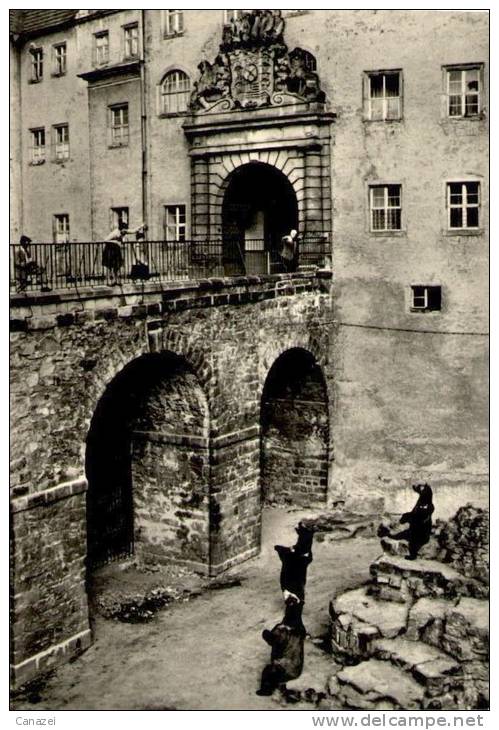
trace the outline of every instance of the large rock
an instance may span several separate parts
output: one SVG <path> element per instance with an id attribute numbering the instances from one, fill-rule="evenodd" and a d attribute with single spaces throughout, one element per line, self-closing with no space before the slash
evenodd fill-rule
<path id="1" fill-rule="evenodd" d="M 488 661 L 489 651 L 489 605 L 487 601 L 468 598 L 462 598 L 457 605 L 449 609 L 446 614 L 445 628 L 441 647 L 450 654 L 462 661 Z"/>
<path id="2" fill-rule="evenodd" d="M 438 541 L 440 549 L 439 559 L 451 564 L 467 577 L 474 578 L 487 584 L 489 580 L 489 515 L 486 510 L 467 504 L 459 509 L 455 516 L 442 526 L 438 535 Z"/>
<path id="3" fill-rule="evenodd" d="M 334 699 L 353 709 L 373 710 L 384 709 L 421 709 L 424 698 L 424 689 L 416 681 L 400 668 L 376 659 L 370 659 L 357 665 L 342 669 L 329 683 L 329 692 Z"/>
<path id="4" fill-rule="evenodd" d="M 416 599 L 426 596 L 437 598 L 453 598 L 461 596 L 473 596 L 482 597 L 485 587 L 474 579 L 466 577 L 450 566 L 437 561 L 420 559 L 412 561 L 399 557 L 384 554 L 371 564 L 370 571 L 374 579 L 373 593 L 383 600 L 405 602 L 412 602 Z"/>
<path id="5" fill-rule="evenodd" d="M 409 610 L 406 635 L 407 638 L 413 641 L 421 640 L 436 647 L 441 647 L 443 635 L 445 618 L 447 611 L 455 605 L 455 601 L 451 601 L 447 599 L 425 598 L 420 598 L 413 604 Z"/>
<path id="6" fill-rule="evenodd" d="M 331 642 L 334 653 L 341 656 L 360 658 L 364 658 L 370 655 L 372 642 L 379 637 L 385 637 L 390 638 L 398 635 L 405 627 L 407 619 L 408 609 L 406 605 L 391 603 L 381 603 L 374 597 L 368 594 L 367 588 L 363 587 L 345 593 L 332 600 L 330 604 L 331 630 Z"/>

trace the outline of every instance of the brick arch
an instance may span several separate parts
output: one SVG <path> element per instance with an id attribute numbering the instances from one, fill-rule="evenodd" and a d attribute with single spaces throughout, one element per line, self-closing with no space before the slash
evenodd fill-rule
<path id="1" fill-rule="evenodd" d="M 185 359 L 195 373 L 200 384 L 207 398 L 209 404 L 212 402 L 215 383 L 215 377 L 213 367 L 206 357 L 205 353 L 191 344 L 183 333 L 174 330 L 162 329 L 149 334 L 149 352 L 161 352 L 169 351 L 176 355 Z"/>
<path id="2" fill-rule="evenodd" d="M 304 190 L 305 166 L 303 155 L 297 150 L 257 150 L 248 152 L 231 153 L 219 158 L 214 158 L 209 164 L 210 196 L 210 209 L 209 213 L 210 225 L 213 234 L 218 235 L 222 233 L 222 207 L 225 194 L 234 173 L 246 165 L 253 163 L 261 163 L 277 170 L 283 174 L 290 184 L 296 196 L 300 233 L 303 229 L 305 217 L 304 204 Z"/>
<path id="3" fill-rule="evenodd" d="M 200 569 L 207 569 L 209 554 L 209 450 L 210 409 L 205 391 L 185 355 L 169 351 L 147 352 L 128 361 L 108 385 L 96 406 L 86 441 L 85 471 L 88 480 L 87 507 L 88 562 L 90 567 L 134 553 L 139 559 L 165 561 L 172 559 L 199 564 Z M 175 513 L 176 524 L 165 523 L 160 515 Z"/>
<path id="4" fill-rule="evenodd" d="M 318 365 L 323 369 L 327 361 L 327 348 L 321 346 L 317 338 L 306 331 L 301 333 L 293 333 L 284 343 L 283 341 L 268 344 L 262 353 L 260 359 L 260 368 L 259 377 L 261 390 L 262 390 L 269 372 L 276 360 L 287 351 L 293 349 L 302 349 L 308 351 L 315 359 Z"/>

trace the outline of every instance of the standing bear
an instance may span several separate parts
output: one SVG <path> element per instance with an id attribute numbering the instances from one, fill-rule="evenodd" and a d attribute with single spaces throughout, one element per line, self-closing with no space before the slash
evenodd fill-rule
<path id="1" fill-rule="evenodd" d="M 285 614 L 281 622 L 275 625 L 272 630 L 263 630 L 262 637 L 271 647 L 271 653 L 270 662 L 264 667 L 261 677 L 261 684 L 256 694 L 263 696 L 271 695 L 275 689 L 284 684 L 289 680 L 297 678 L 302 672 L 304 661 L 304 641 L 306 632 L 302 622 L 303 603 L 290 595 L 286 601 Z"/>

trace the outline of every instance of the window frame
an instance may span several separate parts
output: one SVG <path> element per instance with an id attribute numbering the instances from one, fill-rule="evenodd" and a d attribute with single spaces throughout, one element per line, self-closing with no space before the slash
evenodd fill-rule
<path id="1" fill-rule="evenodd" d="M 124 60 L 129 60 L 136 59 L 140 57 L 140 42 L 139 25 L 138 21 L 136 21 L 122 26 L 123 34 L 123 56 Z M 136 53 L 127 53 L 127 46 L 129 39 L 127 39 L 127 33 L 136 29 L 136 36 L 133 40 L 135 41 L 136 49 Z"/>
<path id="2" fill-rule="evenodd" d="M 93 57 L 94 65 L 99 67 L 107 65 L 109 63 L 110 55 L 110 34 L 108 29 L 104 29 L 98 31 L 93 34 Z M 106 52 L 106 56 L 105 60 L 98 58 L 100 49 L 98 45 L 98 40 L 102 38 L 107 38 L 107 43 L 105 44 Z"/>
<path id="3" fill-rule="evenodd" d="M 401 182 L 383 182 L 373 181 L 368 183 L 368 230 L 371 235 L 380 236 L 384 236 L 399 235 L 405 232 L 403 224 L 403 186 Z M 399 210 L 400 227 L 396 228 L 387 228 L 386 224 L 389 218 L 388 211 Z M 374 210 L 384 210 L 385 228 L 374 228 Z M 389 201 L 388 189 L 391 187 L 398 187 L 399 206 L 388 205 Z M 383 188 L 383 207 L 374 207 L 374 189 Z"/>
<path id="4" fill-rule="evenodd" d="M 485 83 L 484 63 L 481 62 L 477 63 L 469 63 L 446 65 L 442 67 L 443 73 L 443 83 L 445 106 L 444 113 L 446 120 L 455 120 L 459 121 L 468 120 L 478 120 L 483 118 Z M 465 88 L 466 80 L 466 72 L 476 70 L 478 77 L 478 90 L 476 94 L 478 101 L 478 112 L 466 115 L 466 92 Z M 450 73 L 461 71 L 461 90 L 459 94 L 450 94 Z M 450 114 L 450 102 L 451 96 L 460 96 L 461 108 L 461 114 Z"/>
<path id="5" fill-rule="evenodd" d="M 409 311 L 412 313 L 430 313 L 428 312 L 438 313 L 442 312 L 442 303 L 443 299 L 442 292 L 442 285 L 439 283 L 411 283 L 409 291 Z M 416 305 L 415 300 L 416 299 L 416 289 L 423 289 L 423 305 Z M 431 301 L 432 297 L 430 294 L 430 290 L 435 290 L 435 295 L 438 289 L 438 306 L 432 306 Z M 417 298 L 421 298 L 421 294 L 417 294 Z"/>
<path id="6" fill-rule="evenodd" d="M 29 129 L 30 135 L 30 165 L 38 165 L 43 164 L 46 160 L 46 148 L 47 144 L 45 127 L 38 127 Z M 34 145 L 35 135 L 40 134 L 38 133 L 43 133 L 43 145 Z M 42 150 L 41 154 L 35 154 L 35 150 Z"/>
<path id="7" fill-rule="evenodd" d="M 61 77 L 67 74 L 67 41 L 62 41 L 64 42 L 59 42 L 52 45 L 52 76 L 57 77 Z M 60 67 L 60 57 L 58 56 L 58 52 L 60 49 L 64 49 L 62 56 L 64 60 L 63 64 L 63 68 Z"/>
<path id="8" fill-rule="evenodd" d="M 58 245 L 62 245 L 66 244 L 70 242 L 70 217 L 68 213 L 60 213 L 58 214 L 53 214 L 53 242 Z M 64 220 L 67 224 L 64 231 L 58 231 L 58 223 Z M 64 235 L 65 240 L 58 240 L 58 235 L 60 234 Z"/>
<path id="9" fill-rule="evenodd" d="M 188 114 L 190 98 L 192 92 L 190 76 L 182 69 L 178 68 L 174 68 L 169 70 L 164 74 L 158 87 L 158 100 L 159 116 L 164 117 L 178 116 Z M 187 87 L 182 89 L 177 87 L 174 91 L 165 91 L 165 85 L 170 77 L 172 77 L 176 74 L 177 82 L 186 81 Z M 175 104 L 176 108 L 167 108 L 166 99 L 176 99 Z M 179 108 L 179 99 L 185 101 L 185 108 Z"/>
<path id="10" fill-rule="evenodd" d="M 400 68 L 386 69 L 367 71 L 363 72 L 364 102 L 364 121 L 381 123 L 392 122 L 398 122 L 403 120 L 403 98 L 404 94 L 403 75 L 403 70 Z M 373 118 L 372 110 L 371 81 L 372 77 L 381 77 L 383 78 L 383 95 L 378 98 L 382 100 L 383 116 L 380 118 Z M 398 74 L 398 96 L 390 97 L 386 95 L 386 76 Z M 398 99 L 398 115 L 393 117 L 387 117 L 388 107 L 388 99 Z"/>
<path id="11" fill-rule="evenodd" d="M 185 31 L 185 26 L 184 9 L 174 9 L 172 10 L 163 10 L 163 32 L 162 34 L 164 39 L 171 38 L 183 35 Z"/>
<path id="12" fill-rule="evenodd" d="M 187 239 L 187 205 L 184 203 L 171 203 L 163 205 L 163 239 L 165 242 L 176 243 L 184 243 Z M 175 211 L 175 220 L 170 225 L 167 221 L 168 211 Z M 168 238 L 167 231 L 169 226 L 174 228 L 175 231 L 174 238 Z M 180 220 L 181 214 L 183 211 L 183 221 Z"/>
<path id="13" fill-rule="evenodd" d="M 129 146 L 130 134 L 130 127 L 129 102 L 122 102 L 114 104 L 108 106 L 109 147 L 112 148 L 120 148 Z M 116 112 L 125 110 L 126 108 L 126 124 L 122 122 L 119 125 L 114 123 L 115 118 L 114 116 Z M 124 134 L 116 135 L 116 129 L 126 129 L 126 139 Z"/>
<path id="14" fill-rule="evenodd" d="M 448 180 L 445 182 L 446 208 L 446 225 L 447 233 L 451 235 L 472 234 L 480 234 L 483 228 L 482 223 L 482 189 L 481 180 L 473 178 L 471 179 Z M 451 204 L 451 185 L 461 185 L 461 197 L 462 201 L 460 205 Z M 462 222 L 467 224 L 460 227 L 451 226 L 451 211 L 459 208 L 462 212 Z M 468 204 L 468 191 L 466 186 L 471 184 L 477 185 L 477 196 L 478 202 L 475 204 Z M 475 227 L 467 225 L 468 221 L 468 208 L 477 209 L 478 223 Z"/>
<path id="15" fill-rule="evenodd" d="M 125 223 L 125 227 L 129 228 L 130 214 L 129 206 L 112 206 L 110 209 L 110 230 L 113 230 L 119 226 L 119 221 L 124 220 L 124 216 L 126 218 Z M 125 216 L 122 215 L 125 213 Z"/>
<path id="16" fill-rule="evenodd" d="M 52 155 L 53 161 L 57 163 L 62 163 L 68 161 L 70 158 L 70 148 L 69 125 L 68 123 L 61 123 L 52 126 L 52 146 L 53 150 Z M 58 140 L 58 135 L 61 130 L 66 130 L 66 140 L 62 142 Z M 58 148 L 66 151 L 65 156 L 58 156 Z"/>
<path id="17" fill-rule="evenodd" d="M 34 84 L 39 83 L 43 81 L 44 62 L 44 54 L 43 47 L 37 47 L 29 50 L 30 60 L 30 83 Z"/>

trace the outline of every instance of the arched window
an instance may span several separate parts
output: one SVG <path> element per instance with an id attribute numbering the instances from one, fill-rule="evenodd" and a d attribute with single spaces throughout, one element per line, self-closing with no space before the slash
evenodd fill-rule
<path id="1" fill-rule="evenodd" d="M 160 86 L 160 113 L 165 114 L 169 114 L 181 112 L 185 112 L 188 108 L 190 92 L 190 78 L 182 71 L 178 70 L 174 70 L 167 73 L 163 79 Z"/>

